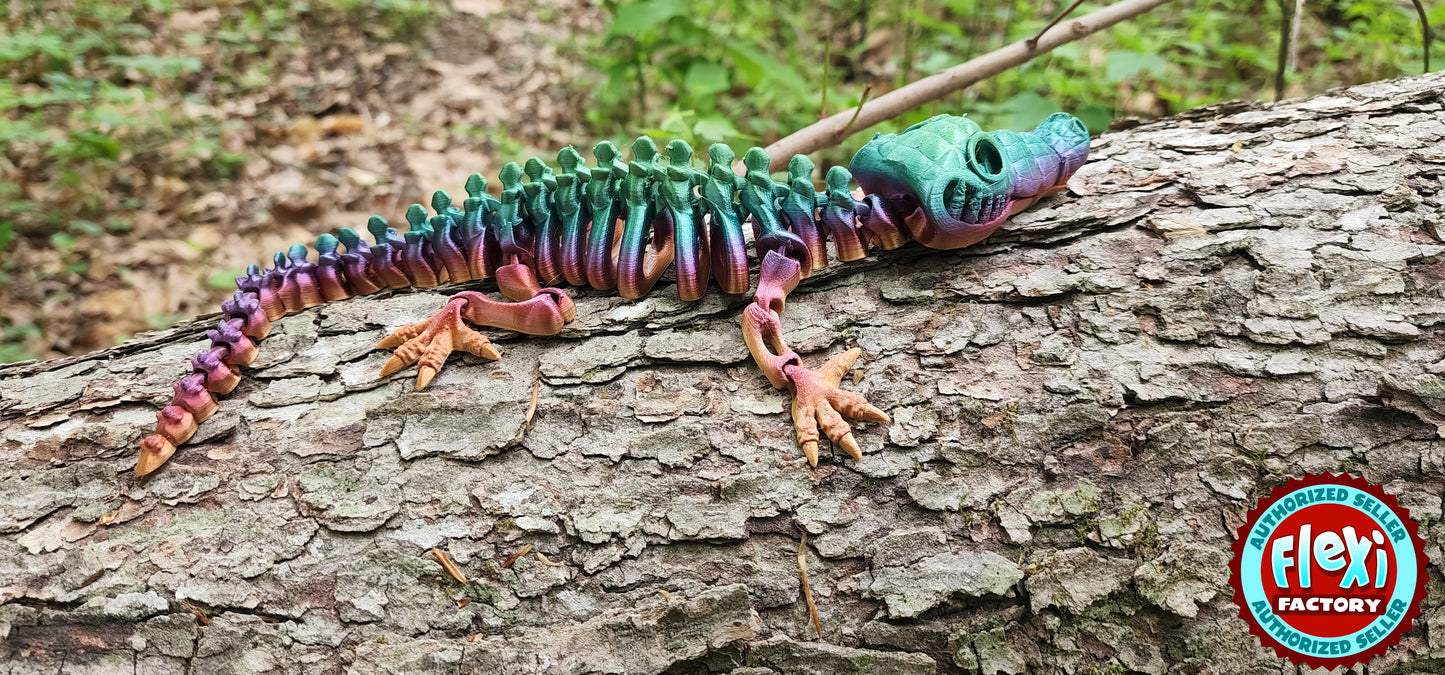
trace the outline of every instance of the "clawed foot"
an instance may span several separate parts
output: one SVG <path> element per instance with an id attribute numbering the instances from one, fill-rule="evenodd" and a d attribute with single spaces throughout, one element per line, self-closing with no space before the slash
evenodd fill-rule
<path id="1" fill-rule="evenodd" d="M 465 297 L 454 297 L 439 311 L 428 320 L 401 327 L 376 345 L 378 349 L 396 348 L 393 355 L 381 369 L 380 376 L 385 377 L 415 363 L 420 363 L 415 388 L 419 391 L 425 389 L 442 367 L 450 352 L 460 349 L 489 360 L 499 360 L 501 355 L 487 338 L 468 326 L 461 314 L 469 302 Z"/>
<path id="2" fill-rule="evenodd" d="M 818 460 L 819 426 L 829 439 L 855 459 L 862 459 L 862 453 L 854 438 L 850 427 L 842 416 L 861 421 L 886 423 L 891 419 L 882 411 L 872 405 L 860 394 L 838 388 L 843 376 L 851 369 L 862 350 L 855 347 L 832 357 L 820 368 L 815 371 L 795 365 L 784 365 L 783 372 L 791 383 L 794 390 L 792 413 L 798 440 L 811 466 L 817 466 Z"/>

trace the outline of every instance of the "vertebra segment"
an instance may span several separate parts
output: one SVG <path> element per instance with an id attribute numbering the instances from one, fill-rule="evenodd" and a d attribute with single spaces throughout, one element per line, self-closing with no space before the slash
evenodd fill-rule
<path id="1" fill-rule="evenodd" d="M 742 227 L 743 213 L 734 196 L 743 186 L 742 178 L 735 174 L 731 167 L 735 157 L 731 149 L 723 144 L 714 144 L 708 149 L 709 165 L 701 185 L 701 195 L 709 223 L 709 242 L 711 265 L 713 276 L 725 294 L 745 293 L 749 286 L 748 258 Z"/>

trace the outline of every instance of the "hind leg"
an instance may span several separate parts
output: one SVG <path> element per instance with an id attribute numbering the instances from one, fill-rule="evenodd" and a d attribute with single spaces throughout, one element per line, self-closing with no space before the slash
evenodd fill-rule
<path id="1" fill-rule="evenodd" d="M 817 466 L 820 432 L 855 459 L 862 459 L 861 451 L 844 416 L 860 421 L 885 423 L 891 421 L 885 413 L 867 402 L 863 395 L 840 388 L 842 377 L 851 369 L 861 350 L 854 348 L 833 356 L 820 368 L 813 371 L 802 366 L 801 358 L 787 346 L 783 339 L 780 318 L 786 296 L 797 284 L 802 275 L 800 262 L 771 250 L 765 256 L 761 266 L 759 286 L 754 301 L 745 311 L 743 320 L 744 338 L 757 364 L 775 387 L 788 390 L 792 395 L 792 414 L 797 438 L 810 465 Z"/>
<path id="2" fill-rule="evenodd" d="M 532 335 L 556 335 L 575 315 L 575 305 L 563 290 L 552 288 L 541 288 L 533 271 L 524 264 L 515 263 L 498 268 L 496 276 L 502 294 L 515 302 L 497 302 L 478 292 L 470 291 L 454 294 L 439 311 L 427 320 L 399 328 L 376 345 L 378 349 L 396 349 L 379 374 L 384 377 L 413 364 L 419 365 L 415 388 L 422 391 L 441 369 L 450 353 L 459 349 L 492 360 L 500 359 L 500 354 L 492 343 L 468 324 L 494 327 Z"/>

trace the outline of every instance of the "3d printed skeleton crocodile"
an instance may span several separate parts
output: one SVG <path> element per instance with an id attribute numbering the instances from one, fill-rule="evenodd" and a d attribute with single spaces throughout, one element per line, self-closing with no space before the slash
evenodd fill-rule
<path id="1" fill-rule="evenodd" d="M 401 327 L 376 346 L 396 350 L 381 372 L 382 377 L 419 362 L 416 389 L 424 389 L 456 348 L 493 360 L 501 354 L 466 322 L 536 335 L 556 335 L 576 312 L 566 292 L 541 285 L 561 282 L 612 290 L 629 299 L 644 296 L 675 261 L 678 296 L 688 301 L 701 298 L 712 278 L 725 294 L 744 294 L 751 284 L 743 224 L 750 221 L 760 265 L 758 289 L 742 320 L 746 344 L 773 387 L 790 390 L 796 435 L 810 463 L 817 465 L 819 429 L 855 459 L 862 456 L 843 417 L 884 423 L 890 419 L 858 394 L 838 387 L 861 351 L 854 347 L 810 371 L 783 340 L 780 319 L 786 297 L 804 275 L 828 265 L 826 239 L 831 238 L 839 261 L 865 258 L 870 244 L 891 250 L 913 239 L 939 250 L 961 248 L 985 238 L 1012 214 L 1061 189 L 1086 158 L 1090 136 L 1077 118 L 1058 112 L 1030 132 L 984 131 L 966 118 L 940 115 L 895 135 L 877 135 L 853 157 L 848 170 L 834 166 L 826 175 L 827 192 L 815 193 L 810 159 L 793 156 L 785 186 L 768 176 L 769 156 L 756 147 L 744 155 L 745 177 L 733 173 L 734 153 L 724 144 L 710 146 L 707 172 L 692 168 L 692 149 L 680 140 L 666 146 L 667 163 L 657 163 L 657 146 L 645 136 L 633 143 L 633 161 L 624 165 L 614 144 L 602 142 L 592 151 L 599 165 L 589 169 L 573 147 L 558 153 L 559 175 L 536 158 L 503 166 L 501 200 L 487 195 L 483 176 L 470 176 L 463 210 L 456 210 L 445 191 L 433 195 L 434 216 L 415 204 L 406 213 L 411 229 L 401 236 L 378 216 L 367 224 L 376 241 L 369 245 L 349 228 L 317 238 L 315 262 L 303 244 L 276 255 L 273 269 L 249 268 L 232 299 L 223 303 L 221 323 L 207 334 L 213 345 L 192 360 L 194 371 L 176 383 L 174 400 L 159 412 L 156 432 L 143 440 L 135 473 L 143 476 L 159 468 L 218 408 L 216 396 L 232 391 L 273 321 L 291 312 L 388 288 L 495 279 L 507 304 L 473 291 L 457 293 L 430 320 Z M 866 194 L 858 199 L 848 189 L 854 176 Z"/>

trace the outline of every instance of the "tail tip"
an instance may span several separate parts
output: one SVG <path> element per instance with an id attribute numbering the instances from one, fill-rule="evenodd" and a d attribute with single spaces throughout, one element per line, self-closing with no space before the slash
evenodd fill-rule
<path id="1" fill-rule="evenodd" d="M 176 450 L 176 446 L 167 438 L 159 434 L 152 434 L 142 441 L 140 447 L 140 454 L 135 469 L 135 474 L 139 477 L 143 477 L 153 472 L 166 463 Z"/>

